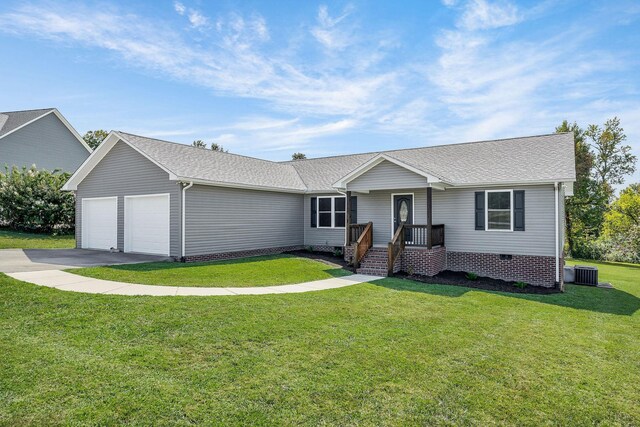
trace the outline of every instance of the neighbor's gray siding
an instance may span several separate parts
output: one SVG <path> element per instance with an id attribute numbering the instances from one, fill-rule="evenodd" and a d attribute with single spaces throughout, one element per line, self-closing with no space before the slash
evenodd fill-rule
<path id="1" fill-rule="evenodd" d="M 321 194 L 305 195 L 304 200 L 304 246 L 344 246 L 345 240 L 345 228 L 312 228 L 310 225 L 311 210 L 310 199 L 311 197 L 334 196 L 340 196 L 340 193 L 329 193 L 325 194 Z"/>
<path id="2" fill-rule="evenodd" d="M 180 233 L 181 223 L 181 191 L 178 182 L 170 181 L 168 174 L 129 146 L 119 141 L 110 151 L 78 186 L 76 205 L 76 237 L 77 247 L 81 247 L 81 231 L 82 227 L 81 208 L 83 198 L 118 196 L 118 248 L 124 251 L 124 196 L 166 193 L 170 193 L 170 256 L 181 256 L 181 237 Z"/>
<path id="3" fill-rule="evenodd" d="M 382 190 L 386 189 L 390 190 L 395 189 L 418 188 L 426 186 L 427 182 L 426 178 L 397 165 L 391 162 L 385 160 L 362 175 L 347 184 L 347 189 L 352 191 L 365 190 Z"/>
<path id="4" fill-rule="evenodd" d="M 508 187 L 512 189 L 521 189 L 525 191 L 525 232 L 519 232 L 483 231 L 475 230 L 474 223 L 474 192 L 485 190 L 484 188 L 456 189 L 448 189 L 444 191 L 433 191 L 433 218 L 434 224 L 445 224 L 445 243 L 448 251 L 495 253 L 501 254 L 555 256 L 555 224 L 554 185 L 545 186 L 532 186 Z"/>
<path id="5" fill-rule="evenodd" d="M 186 256 L 290 246 L 299 246 L 303 244 L 303 231 L 302 216 L 304 195 L 298 194 L 273 192 L 195 185 L 186 192 Z"/>
<path id="6" fill-rule="evenodd" d="M 0 140 L 0 169 L 4 169 L 5 165 L 10 166 L 29 167 L 34 164 L 37 168 L 50 170 L 59 169 L 72 173 L 79 167 L 90 154 L 88 150 L 81 144 L 69 130 L 52 112 L 51 113 L 45 116 L 5 137 Z"/>

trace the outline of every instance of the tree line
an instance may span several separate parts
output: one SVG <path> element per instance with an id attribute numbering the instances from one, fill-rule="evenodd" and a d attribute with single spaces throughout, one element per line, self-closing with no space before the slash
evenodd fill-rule
<path id="1" fill-rule="evenodd" d="M 616 261 L 640 262 L 640 184 L 632 184 L 622 190 L 617 197 L 615 188 L 625 183 L 626 178 L 636 171 L 636 156 L 632 154 L 630 145 L 624 144 L 627 138 L 618 117 L 607 120 L 602 126 L 592 124 L 583 129 L 576 123 L 570 123 L 565 120 L 556 128 L 556 132 L 572 132 L 574 136 L 575 150 L 576 181 L 574 185 L 574 196 L 565 200 L 566 248 L 567 257 Z"/>

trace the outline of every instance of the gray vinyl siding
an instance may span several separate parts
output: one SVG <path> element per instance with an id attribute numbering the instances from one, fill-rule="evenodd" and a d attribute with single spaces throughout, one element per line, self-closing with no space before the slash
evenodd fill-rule
<path id="1" fill-rule="evenodd" d="M 348 190 L 354 191 L 363 190 L 387 190 L 425 187 L 427 183 L 427 179 L 423 176 L 419 175 L 393 163 L 385 160 L 354 180 L 348 183 Z"/>
<path id="2" fill-rule="evenodd" d="M 372 191 L 368 194 L 357 193 L 353 194 L 358 198 L 358 222 L 362 223 L 373 222 L 373 229 L 374 245 L 385 245 L 392 240 L 392 194 L 413 194 L 414 205 L 413 210 L 413 224 L 427 224 L 426 188 L 419 188 L 417 189 L 412 189 L 393 191 Z"/>
<path id="3" fill-rule="evenodd" d="M 81 144 L 69 130 L 52 112 L 51 113 L 45 116 L 5 137 L 0 140 L 0 168 L 4 169 L 5 165 L 10 166 L 29 167 L 34 164 L 37 168 L 51 170 L 58 169 L 72 173 L 79 167 L 90 154 L 88 150 Z"/>
<path id="4" fill-rule="evenodd" d="M 324 194 L 304 195 L 304 246 L 344 246 L 346 233 L 345 228 L 314 228 L 310 227 L 311 213 L 310 197 L 335 196 L 342 196 L 337 193 L 328 193 Z"/>
<path id="5" fill-rule="evenodd" d="M 434 224 L 445 224 L 445 243 L 448 251 L 474 252 L 523 255 L 555 256 L 555 219 L 554 188 L 552 184 L 544 186 L 531 186 L 511 187 L 507 189 L 520 189 L 525 191 L 525 232 L 484 231 L 474 229 L 474 192 L 486 189 L 482 188 L 456 189 L 448 189 L 444 191 L 433 191 L 433 218 Z"/>
<path id="6" fill-rule="evenodd" d="M 170 193 L 170 255 L 177 257 L 181 255 L 181 191 L 179 183 L 170 180 L 167 173 L 126 144 L 119 141 L 78 186 L 76 194 L 76 239 L 77 247 L 81 247 L 82 212 L 81 207 L 83 198 L 118 196 L 118 249 L 124 250 L 124 196 Z"/>
<path id="7" fill-rule="evenodd" d="M 289 246 L 299 246 L 303 244 L 303 226 L 301 214 L 304 195 L 296 194 L 195 185 L 186 192 L 186 255 L 195 255 Z"/>

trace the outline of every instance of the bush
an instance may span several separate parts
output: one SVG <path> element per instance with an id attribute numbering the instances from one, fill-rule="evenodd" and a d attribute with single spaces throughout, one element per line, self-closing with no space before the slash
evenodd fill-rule
<path id="1" fill-rule="evenodd" d="M 467 273 L 466 274 L 466 278 L 469 280 L 474 281 L 478 280 L 479 277 L 478 274 L 471 272 Z"/>
<path id="2" fill-rule="evenodd" d="M 18 230 L 33 232 L 62 234 L 72 232 L 74 228 L 75 212 L 75 198 L 73 193 L 61 191 L 62 187 L 71 175 L 57 170 L 52 172 L 44 170 L 39 170 L 34 166 L 29 169 L 25 167 L 21 169 L 14 167 L 4 173 L 0 173 L 0 222 L 5 226 Z"/>
<path id="3" fill-rule="evenodd" d="M 523 289 L 527 287 L 528 285 L 527 283 L 522 281 L 519 281 L 514 283 L 514 286 L 520 289 Z"/>
<path id="4" fill-rule="evenodd" d="M 602 236 L 597 239 L 582 239 L 574 241 L 574 251 L 569 255 L 573 258 L 594 260 L 601 261 L 640 263 L 640 250 L 637 246 L 638 239 L 631 233 L 622 236 L 610 237 Z"/>

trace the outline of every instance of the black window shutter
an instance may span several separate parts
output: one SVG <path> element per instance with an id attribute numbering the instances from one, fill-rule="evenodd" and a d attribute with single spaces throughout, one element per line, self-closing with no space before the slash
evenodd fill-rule
<path id="1" fill-rule="evenodd" d="M 514 231 L 525 231 L 525 190 L 518 190 L 513 192 L 514 200 Z"/>
<path id="2" fill-rule="evenodd" d="M 357 224 L 357 196 L 351 196 L 350 202 L 351 204 L 351 223 L 353 224 Z"/>
<path id="3" fill-rule="evenodd" d="M 310 214 L 310 225 L 313 229 L 317 227 L 317 198 L 315 197 L 311 197 L 310 200 L 311 205 Z"/>
<path id="4" fill-rule="evenodd" d="M 475 192 L 475 230 L 485 230 L 485 191 Z"/>

